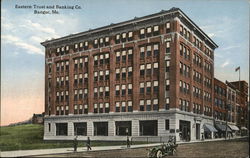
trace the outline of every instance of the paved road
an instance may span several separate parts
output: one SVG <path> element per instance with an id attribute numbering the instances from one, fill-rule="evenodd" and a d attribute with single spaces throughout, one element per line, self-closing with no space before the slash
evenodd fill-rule
<path id="1" fill-rule="evenodd" d="M 190 143 L 180 144 L 177 149 L 177 154 L 171 157 L 214 157 L 212 158 L 220 157 L 224 157 L 228 158 L 233 157 L 245 157 L 249 156 L 249 152 L 248 147 L 249 149 L 248 139 L 243 139 L 245 140 L 238 140 L 216 141 L 204 142 L 194 143 Z M 122 157 L 147 157 L 147 148 L 143 147 L 145 148 L 123 149 L 117 150 L 101 151 L 97 151 L 81 152 L 82 149 L 78 150 L 80 151 L 76 153 L 58 154 L 48 155 L 41 155 L 36 157 L 103 157 L 101 158 L 107 157 Z"/>

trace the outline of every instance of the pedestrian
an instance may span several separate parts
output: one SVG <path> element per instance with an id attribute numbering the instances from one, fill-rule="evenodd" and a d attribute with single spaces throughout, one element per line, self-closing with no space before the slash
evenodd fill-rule
<path id="1" fill-rule="evenodd" d="M 87 151 L 92 150 L 91 145 L 90 139 L 91 138 L 87 137 L 87 143 L 86 141 Z"/>
<path id="2" fill-rule="evenodd" d="M 127 138 L 127 148 L 130 148 L 130 143 L 128 135 Z"/>
<path id="3" fill-rule="evenodd" d="M 75 153 L 77 150 L 78 143 L 77 139 L 77 135 L 74 139 L 73 143 L 74 151 Z"/>

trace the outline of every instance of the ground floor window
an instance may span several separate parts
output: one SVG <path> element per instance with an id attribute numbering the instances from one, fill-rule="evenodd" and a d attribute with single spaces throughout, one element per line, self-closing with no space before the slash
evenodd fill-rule
<path id="1" fill-rule="evenodd" d="M 97 136 L 108 136 L 108 122 L 94 122 L 94 135 Z"/>
<path id="2" fill-rule="evenodd" d="M 116 130 L 116 135 L 121 136 L 127 136 L 125 135 L 131 136 L 131 121 L 117 121 L 115 122 Z"/>
<path id="3" fill-rule="evenodd" d="M 190 121 L 188 121 L 180 120 L 179 125 L 180 135 L 180 139 L 184 141 L 190 141 L 190 135 L 191 137 L 190 128 Z"/>
<path id="4" fill-rule="evenodd" d="M 157 120 L 149 120 L 145 121 L 141 121 L 139 122 L 140 126 L 140 136 L 157 136 L 158 131 L 157 128 L 158 130 Z"/>
<path id="5" fill-rule="evenodd" d="M 67 136 L 68 134 L 68 124 L 66 123 L 56 123 L 56 135 L 59 136 Z"/>
<path id="6" fill-rule="evenodd" d="M 79 135 L 86 136 L 87 134 L 87 123 L 85 122 L 80 122 L 78 123 L 74 123 L 74 135 Z"/>

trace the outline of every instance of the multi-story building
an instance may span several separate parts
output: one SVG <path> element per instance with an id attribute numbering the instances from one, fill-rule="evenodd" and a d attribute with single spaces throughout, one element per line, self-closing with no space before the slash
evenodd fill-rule
<path id="1" fill-rule="evenodd" d="M 248 83 L 245 81 L 233 81 L 235 82 L 230 82 L 231 85 L 235 87 L 236 93 L 236 116 L 237 114 L 236 120 L 235 120 L 237 124 L 240 128 L 244 128 L 248 127 Z"/>
<path id="2" fill-rule="evenodd" d="M 41 44 L 45 47 L 45 100 L 44 139 L 73 139 L 74 135 L 80 135 L 79 139 L 85 139 L 88 135 L 93 140 L 124 140 L 126 135 L 137 137 L 149 136 L 156 137 L 166 137 L 170 135 L 175 135 L 177 140 L 191 140 L 200 139 L 204 129 L 211 129 L 213 124 L 212 109 L 213 111 L 214 51 L 217 46 L 187 15 L 177 8 L 173 8 L 169 10 L 119 23 L 60 38 L 46 41 Z"/>

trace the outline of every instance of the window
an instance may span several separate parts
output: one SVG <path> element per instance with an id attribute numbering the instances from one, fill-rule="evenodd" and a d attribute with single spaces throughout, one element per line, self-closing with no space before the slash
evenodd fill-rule
<path id="1" fill-rule="evenodd" d="M 147 86 L 146 91 L 146 93 L 149 94 L 151 93 L 151 82 L 146 82 L 146 88 Z"/>
<path id="2" fill-rule="evenodd" d="M 165 109 L 168 110 L 169 110 L 169 108 L 170 98 L 168 98 L 170 97 L 166 98 L 166 104 Z"/>
<path id="3" fill-rule="evenodd" d="M 74 91 L 74 100 L 75 102 L 78 98 L 78 90 L 76 88 Z"/>
<path id="4" fill-rule="evenodd" d="M 133 110 L 132 105 L 132 101 L 128 101 L 128 112 L 132 112 Z"/>
<path id="5" fill-rule="evenodd" d="M 122 79 L 125 80 L 126 78 L 126 68 L 122 68 Z"/>
<path id="6" fill-rule="evenodd" d="M 151 76 L 151 64 L 147 64 L 146 67 L 147 65 L 147 71 L 146 75 L 149 76 Z"/>
<path id="7" fill-rule="evenodd" d="M 170 60 L 166 60 L 166 72 L 169 72 L 170 68 Z"/>
<path id="8" fill-rule="evenodd" d="M 169 120 L 165 120 L 165 130 L 169 130 Z"/>
<path id="9" fill-rule="evenodd" d="M 109 103 L 105 103 L 105 113 L 109 113 L 110 110 Z"/>
<path id="10" fill-rule="evenodd" d="M 64 115 L 64 106 L 61 106 L 60 115 Z"/>
<path id="11" fill-rule="evenodd" d="M 79 91 L 79 100 L 82 99 L 83 99 L 83 92 L 81 88 Z"/>
<path id="12" fill-rule="evenodd" d="M 102 53 L 100 56 L 100 65 L 103 65 L 104 63 L 104 55 Z"/>
<path id="13" fill-rule="evenodd" d="M 83 83 L 83 79 L 82 76 L 83 78 L 82 74 L 79 74 L 79 83 L 82 84 Z"/>
<path id="14" fill-rule="evenodd" d="M 122 62 L 125 63 L 126 63 L 126 51 L 124 51 L 126 50 L 122 51 Z"/>
<path id="15" fill-rule="evenodd" d="M 83 106 L 81 105 L 79 105 L 79 114 L 82 114 L 83 112 Z"/>
<path id="16" fill-rule="evenodd" d="M 126 102 L 122 102 L 122 110 L 120 111 L 125 112 L 126 112 Z"/>
<path id="17" fill-rule="evenodd" d="M 140 59 L 143 60 L 144 60 L 145 56 L 145 49 L 143 45 L 141 48 L 140 46 Z"/>
<path id="18" fill-rule="evenodd" d="M 119 96 L 120 94 L 120 85 L 116 85 L 116 96 Z"/>
<path id="19" fill-rule="evenodd" d="M 170 89 L 170 82 L 168 78 L 166 81 L 166 91 L 169 91 Z"/>
<path id="20" fill-rule="evenodd" d="M 109 37 L 105 37 L 105 46 L 109 45 Z"/>
<path id="21" fill-rule="evenodd" d="M 132 76 L 132 67 L 128 67 L 128 77 L 131 78 Z"/>
<path id="22" fill-rule="evenodd" d="M 105 64 L 109 64 L 109 54 L 107 52 L 105 55 Z"/>
<path id="23" fill-rule="evenodd" d="M 126 35 L 127 37 L 126 33 L 122 33 L 122 37 L 121 41 L 124 42 L 126 42 Z"/>
<path id="24" fill-rule="evenodd" d="M 51 130 L 51 125 L 52 124 L 48 123 L 48 132 L 52 131 Z"/>
<path id="25" fill-rule="evenodd" d="M 68 101 L 69 100 L 69 96 L 67 95 L 69 94 L 68 91 L 65 91 L 65 100 Z"/>
<path id="26" fill-rule="evenodd" d="M 99 72 L 99 80 L 102 81 L 103 81 L 104 77 L 103 75 L 104 75 L 102 70 L 100 71 Z"/>
<path id="27" fill-rule="evenodd" d="M 105 87 L 105 96 L 108 97 L 109 95 L 109 87 Z"/>
<path id="28" fill-rule="evenodd" d="M 64 71 L 64 62 L 61 62 L 61 71 Z"/>
<path id="29" fill-rule="evenodd" d="M 68 127 L 67 123 L 56 123 L 56 135 L 59 136 L 67 136 L 68 134 Z"/>
<path id="30" fill-rule="evenodd" d="M 98 72 L 96 70 L 94 73 L 94 82 L 97 82 L 98 80 Z"/>
<path id="31" fill-rule="evenodd" d="M 128 94 L 131 95 L 132 93 L 132 84 L 128 84 Z"/>
<path id="32" fill-rule="evenodd" d="M 129 32 L 128 35 L 128 41 L 132 41 L 133 39 L 133 32 Z"/>
<path id="33" fill-rule="evenodd" d="M 140 85 L 140 94 L 144 94 L 144 87 L 145 87 L 143 82 L 141 82 Z"/>
<path id="34" fill-rule="evenodd" d="M 104 43 L 103 38 L 100 38 L 99 41 L 99 46 L 102 47 Z"/>
<path id="35" fill-rule="evenodd" d="M 102 97 L 103 97 L 103 87 L 99 87 L 99 96 Z"/>
<path id="36" fill-rule="evenodd" d="M 120 52 L 118 52 L 120 51 L 116 52 L 116 63 L 119 63 L 120 61 Z"/>
<path id="37" fill-rule="evenodd" d="M 96 88 L 94 88 L 94 97 L 97 98 L 98 96 L 98 89 Z"/>
<path id="38" fill-rule="evenodd" d="M 74 105 L 74 114 L 78 114 L 78 105 Z"/>
<path id="39" fill-rule="evenodd" d="M 84 49 L 87 50 L 88 48 L 88 41 L 85 41 L 84 44 Z"/>
<path id="40" fill-rule="evenodd" d="M 115 40 L 116 45 L 117 44 L 120 43 L 120 34 L 117 34 Z"/>
<path id="41" fill-rule="evenodd" d="M 120 80 L 120 69 L 116 69 L 116 80 Z"/>
<path id="42" fill-rule="evenodd" d="M 94 66 L 97 66 L 98 64 L 98 56 L 96 56 L 98 55 L 94 56 Z"/>
<path id="43" fill-rule="evenodd" d="M 147 29 L 147 37 L 150 37 L 152 34 L 152 29 L 153 28 L 149 27 Z"/>
<path id="44" fill-rule="evenodd" d="M 133 52 L 132 49 L 129 49 L 128 52 L 128 61 L 132 61 L 133 56 Z"/>
<path id="45" fill-rule="evenodd" d="M 158 111 L 159 110 L 158 99 L 154 99 L 153 102 L 153 109 L 154 111 Z"/>
<path id="46" fill-rule="evenodd" d="M 170 22 L 167 22 L 166 25 L 166 33 L 169 33 L 170 31 Z"/>
<path id="47" fill-rule="evenodd" d="M 97 113 L 98 111 L 98 106 L 95 102 L 94 107 L 94 113 Z"/>
<path id="48" fill-rule="evenodd" d="M 147 57 L 150 57 L 151 55 L 151 45 L 148 45 L 147 48 Z"/>
<path id="49" fill-rule="evenodd" d="M 153 34 L 154 36 L 159 35 L 159 26 L 157 25 L 153 27 Z"/>
<path id="50" fill-rule="evenodd" d="M 116 102 L 115 105 L 116 103 L 116 112 L 120 112 L 120 102 Z"/>
<path id="51" fill-rule="evenodd" d="M 154 76 L 158 76 L 159 74 L 159 72 L 158 63 L 154 63 L 153 68 L 154 66 L 154 71 L 153 72 Z"/>
<path id="52" fill-rule="evenodd" d="M 126 93 L 126 85 L 122 85 L 121 87 L 122 91 L 122 95 L 123 97 Z"/>
<path id="53" fill-rule="evenodd" d="M 66 67 L 66 71 L 70 70 L 69 69 L 69 61 L 66 61 L 66 65 L 65 63 Z"/>
<path id="54" fill-rule="evenodd" d="M 140 111 L 144 111 L 144 104 L 145 106 L 144 100 L 140 100 Z"/>
<path id="55" fill-rule="evenodd" d="M 166 53 L 171 53 L 170 50 L 170 42 L 168 40 L 166 43 Z"/>
<path id="56" fill-rule="evenodd" d="M 99 106 L 99 113 L 103 113 L 103 103 L 100 103 Z"/>
<path id="57" fill-rule="evenodd" d="M 145 65 L 140 65 L 140 77 L 144 77 L 145 73 Z"/>
<path id="58" fill-rule="evenodd" d="M 56 71 L 59 72 L 60 67 L 60 63 L 57 63 L 56 66 Z"/>
<path id="59" fill-rule="evenodd" d="M 159 92 L 158 81 L 154 81 L 153 83 L 154 89 L 153 87 L 154 91 L 153 89 L 154 93 L 158 93 Z"/>
<path id="60" fill-rule="evenodd" d="M 106 81 L 109 80 L 109 70 L 106 70 L 105 73 L 105 79 Z"/>
<path id="61" fill-rule="evenodd" d="M 146 100 L 146 111 L 151 111 L 151 100 Z"/>
<path id="62" fill-rule="evenodd" d="M 159 45 L 158 44 L 154 44 L 154 57 L 158 57 L 159 55 Z"/>
<path id="63" fill-rule="evenodd" d="M 86 85 L 88 82 L 88 73 L 84 73 L 84 81 Z"/>
<path id="64" fill-rule="evenodd" d="M 140 38 L 145 38 L 145 29 L 144 28 L 140 30 Z"/>
<path id="65" fill-rule="evenodd" d="M 83 59 L 81 57 L 79 60 L 79 67 L 82 68 L 83 68 Z"/>

